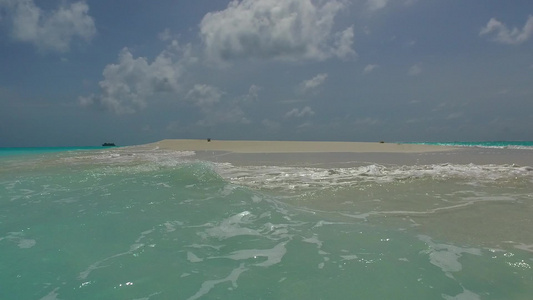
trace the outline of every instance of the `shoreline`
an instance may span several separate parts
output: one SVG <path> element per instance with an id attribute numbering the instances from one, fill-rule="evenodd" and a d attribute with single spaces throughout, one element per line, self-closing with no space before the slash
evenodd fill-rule
<path id="1" fill-rule="evenodd" d="M 146 146 L 154 146 L 164 150 L 185 151 L 195 151 L 195 159 L 217 162 L 227 162 L 236 165 L 269 165 L 315 167 L 350 167 L 373 164 L 394 165 L 425 165 L 450 163 L 455 164 L 502 165 L 533 166 L 533 156 L 531 150 L 515 149 L 501 149 L 458 147 L 434 145 L 369 142 L 337 142 L 303 141 L 285 141 L 211 140 L 168 139 L 145 145 Z"/>

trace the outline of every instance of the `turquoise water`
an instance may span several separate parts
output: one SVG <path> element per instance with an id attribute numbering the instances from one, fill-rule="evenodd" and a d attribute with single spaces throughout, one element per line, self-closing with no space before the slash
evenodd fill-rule
<path id="1" fill-rule="evenodd" d="M 390 299 L 531 299 L 533 292 L 533 168 L 525 166 L 491 165 L 462 165 L 386 166 L 369 164 L 361 167 L 328 169 L 276 166 L 242 166 L 197 160 L 192 152 L 165 151 L 143 147 L 118 148 L 2 156 L 0 162 L 0 299 Z"/>
<path id="2" fill-rule="evenodd" d="M 29 155 L 30 154 L 40 154 L 60 152 L 71 151 L 88 150 L 92 150 L 105 149 L 105 147 L 100 147 L 88 146 L 86 147 L 41 147 L 37 148 L 25 147 L 0 148 L 0 157 L 3 156 Z"/>
<path id="3" fill-rule="evenodd" d="M 495 141 L 473 142 L 459 142 L 420 142 L 415 144 L 439 145 L 448 146 L 471 147 L 494 148 L 498 148 L 521 149 L 533 149 L 533 141 Z"/>

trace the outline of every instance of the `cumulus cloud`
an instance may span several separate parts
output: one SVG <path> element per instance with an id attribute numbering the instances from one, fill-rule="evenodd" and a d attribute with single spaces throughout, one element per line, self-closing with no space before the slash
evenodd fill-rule
<path id="1" fill-rule="evenodd" d="M 0 0 L 0 8 L 4 8 L 8 14 L 8 19 L 12 22 L 11 35 L 16 40 L 33 44 L 41 51 L 64 52 L 68 52 L 73 38 L 79 38 L 86 41 L 90 41 L 95 36 L 96 32 L 95 24 L 93 18 L 88 14 L 89 6 L 83 1 L 61 6 L 56 10 L 52 11 L 44 11 L 35 5 L 34 0 Z"/>
<path id="2" fill-rule="evenodd" d="M 295 108 L 289 111 L 285 114 L 285 118 L 292 118 L 290 117 L 300 118 L 308 116 L 312 116 L 316 113 L 308 106 L 305 106 L 305 107 L 300 110 L 300 109 Z"/>
<path id="3" fill-rule="evenodd" d="M 422 72 L 422 68 L 420 64 L 416 64 L 412 66 L 411 66 L 408 71 L 407 74 L 411 76 L 415 76 L 420 74 Z"/>
<path id="4" fill-rule="evenodd" d="M 324 73 L 317 75 L 311 79 L 303 81 L 300 85 L 301 87 L 301 91 L 305 93 L 313 90 L 320 86 L 324 83 L 328 76 L 328 74 Z"/>
<path id="5" fill-rule="evenodd" d="M 187 91 L 183 82 L 186 81 L 185 73 L 198 60 L 192 53 L 191 45 L 187 45 L 182 47 L 178 45 L 177 41 L 173 40 L 164 51 L 162 51 L 152 62 L 144 57 L 134 57 L 129 48 L 125 48 L 119 53 L 118 63 L 106 65 L 103 72 L 103 80 L 99 82 L 100 93 L 84 97 L 79 97 L 79 104 L 86 107 L 94 107 L 102 110 L 106 110 L 119 114 L 134 113 L 146 107 L 150 102 L 159 99 L 178 99 L 178 101 L 186 101 L 197 107 L 202 117 L 195 125 L 202 126 L 211 126 L 223 123 L 250 123 L 240 105 L 254 102 L 258 99 L 260 87 L 251 84 L 245 95 L 239 96 L 231 100 L 225 92 L 216 86 L 205 84 L 195 84 Z"/>
<path id="6" fill-rule="evenodd" d="M 363 125 L 367 126 L 370 125 L 372 126 L 380 123 L 380 120 L 375 118 L 367 117 L 365 118 L 357 118 L 354 123 L 354 124 L 358 126 Z"/>
<path id="7" fill-rule="evenodd" d="M 192 101 L 197 105 L 204 108 L 208 106 L 211 106 L 219 102 L 223 94 L 221 90 L 215 87 L 209 85 L 203 84 L 197 84 L 187 93 L 186 98 Z"/>
<path id="8" fill-rule="evenodd" d="M 367 3 L 368 9 L 372 11 L 378 10 L 384 8 L 387 4 L 389 0 L 368 0 Z"/>
<path id="9" fill-rule="evenodd" d="M 280 129 L 281 129 L 281 123 L 268 119 L 264 119 L 261 123 L 263 126 L 270 130 L 276 131 Z"/>
<path id="10" fill-rule="evenodd" d="M 235 0 L 230 2 L 227 8 L 223 10 L 206 14 L 200 24 L 200 35 L 203 41 L 208 57 L 216 61 L 225 61 L 240 58 L 275 59 L 284 60 L 299 60 L 303 59 L 322 60 L 335 56 L 343 59 L 355 54 L 352 48 L 353 40 L 353 31 L 351 27 L 338 33 L 333 33 L 334 18 L 345 5 L 339 0 L 323 1 L 316 4 L 309 0 Z"/>
<path id="11" fill-rule="evenodd" d="M 363 73 L 369 73 L 376 69 L 379 66 L 375 64 L 369 64 L 364 68 Z"/>
<path id="12" fill-rule="evenodd" d="M 222 101 L 222 99 L 225 95 L 225 93 L 217 87 L 205 84 L 197 84 L 186 94 L 186 99 L 193 102 L 200 110 L 204 117 L 195 124 L 202 126 L 213 126 L 219 124 L 237 123 L 246 124 L 250 123 L 250 120 L 246 117 L 246 113 L 242 109 L 239 104 L 248 101 L 252 101 L 254 97 L 257 98 L 257 94 L 259 90 L 258 86 L 252 85 L 249 89 L 248 93 L 244 96 L 231 100 Z"/>
<path id="13" fill-rule="evenodd" d="M 533 35 L 533 16 L 529 15 L 527 20 L 523 28 L 521 29 L 516 28 L 510 29 L 504 24 L 494 18 L 491 18 L 485 27 L 482 28 L 479 34 L 481 36 L 488 36 L 492 41 L 500 43 L 514 45 L 518 45 L 523 43 L 529 40 Z"/>
<path id="14" fill-rule="evenodd" d="M 455 112 L 451 113 L 445 118 L 449 120 L 454 119 L 462 118 L 464 114 L 463 112 Z"/>
<path id="15" fill-rule="evenodd" d="M 165 28 L 163 31 L 158 34 L 158 38 L 162 41 L 168 41 L 173 39 L 172 33 L 170 32 L 169 28 Z"/>
<path id="16" fill-rule="evenodd" d="M 259 97 L 259 93 L 261 89 L 262 88 L 254 84 L 252 84 L 249 89 L 247 94 L 242 97 L 241 96 L 242 102 L 248 103 L 252 103 L 258 101 Z"/>
<path id="17" fill-rule="evenodd" d="M 196 124 L 200 126 L 214 126 L 220 124 L 230 124 L 234 123 L 241 124 L 248 124 L 252 122 L 247 118 L 245 113 L 240 107 L 236 106 L 229 106 L 227 107 L 223 107 L 216 109 L 207 109 L 203 111 L 205 117 L 197 122 Z"/>
<path id="18" fill-rule="evenodd" d="M 179 80 L 182 72 L 181 67 L 178 62 L 173 61 L 173 53 L 165 50 L 151 63 L 144 57 L 134 58 L 128 48 L 124 48 L 119 55 L 119 60 L 117 64 L 110 64 L 105 67 L 103 72 L 104 80 L 100 81 L 99 84 L 101 91 L 101 95 L 93 95 L 86 97 L 80 97 L 79 101 L 82 106 L 94 106 L 103 109 L 112 111 L 118 114 L 133 113 L 147 105 L 146 101 L 158 94 L 170 93 L 178 91 L 179 85 Z"/>
<path id="19" fill-rule="evenodd" d="M 336 38 L 335 43 L 335 47 L 333 50 L 333 52 L 337 57 L 342 58 L 354 57 L 358 56 L 352 47 L 354 42 L 354 38 L 353 25 L 343 31 L 335 34 Z"/>
<path id="20" fill-rule="evenodd" d="M 401 1 L 397 0 L 396 1 L 384 0 L 367 0 L 366 3 L 367 9 L 372 12 L 380 10 L 384 8 L 391 3 L 401 3 L 406 6 L 409 6 L 415 3 L 418 0 L 405 0 Z"/>

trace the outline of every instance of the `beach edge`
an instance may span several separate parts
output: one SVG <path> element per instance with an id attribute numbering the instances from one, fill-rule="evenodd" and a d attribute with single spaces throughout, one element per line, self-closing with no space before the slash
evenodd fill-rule
<path id="1" fill-rule="evenodd" d="M 423 165 L 448 164 L 502 165 L 533 166 L 533 158 L 531 150 L 509 149 L 495 149 L 402 143 L 360 142 L 304 141 L 274 141 L 240 140 L 165 139 L 154 143 L 143 145 L 163 150 L 174 151 L 193 151 L 195 159 L 217 162 L 225 162 L 237 165 L 269 165 L 330 168 L 335 167 L 349 167 L 373 164 L 392 165 Z"/>
<path id="2" fill-rule="evenodd" d="M 248 140 L 209 140 L 187 139 L 166 139 L 150 144 L 163 149 L 181 151 L 219 151 L 235 153 L 340 153 L 423 153 L 449 151 L 456 150 L 456 147 L 435 145 L 409 144 L 403 143 L 365 142 L 310 141 L 270 141 Z"/>

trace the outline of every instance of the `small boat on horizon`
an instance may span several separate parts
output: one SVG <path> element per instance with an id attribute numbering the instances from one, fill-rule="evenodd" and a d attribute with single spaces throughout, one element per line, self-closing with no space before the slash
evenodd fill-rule
<path id="1" fill-rule="evenodd" d="M 107 143 L 103 143 L 102 146 L 105 147 L 112 147 L 116 146 L 114 143 L 110 143 L 106 142 Z"/>

